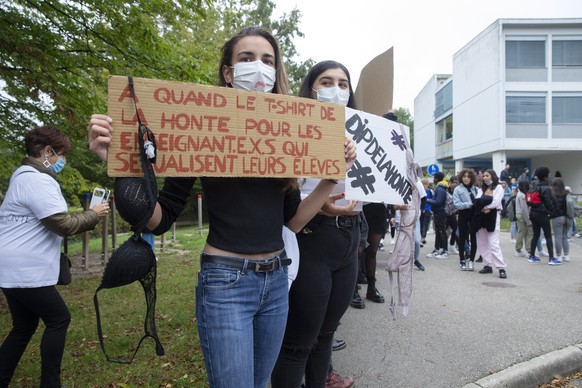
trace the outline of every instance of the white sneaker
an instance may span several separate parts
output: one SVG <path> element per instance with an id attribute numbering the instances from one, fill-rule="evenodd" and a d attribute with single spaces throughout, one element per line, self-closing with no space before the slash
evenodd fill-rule
<path id="1" fill-rule="evenodd" d="M 472 261 L 468 261 L 467 266 L 467 270 L 470 271 L 474 271 L 474 262 Z"/>
<path id="2" fill-rule="evenodd" d="M 577 233 L 576 232 L 575 237 L 580 238 L 581 237 L 580 233 Z"/>
<path id="3" fill-rule="evenodd" d="M 568 255 L 565 255 L 563 256 L 561 261 L 568 262 L 570 261 L 570 259 Z"/>
<path id="4" fill-rule="evenodd" d="M 549 253 L 545 251 L 544 252 L 543 250 L 539 252 L 540 256 L 542 256 L 549 257 Z"/>
<path id="5" fill-rule="evenodd" d="M 516 252 L 515 251 L 514 256 L 519 257 L 526 257 L 526 253 L 522 251 L 518 251 L 520 252 Z"/>
<path id="6" fill-rule="evenodd" d="M 452 254 L 459 254 L 459 252 L 455 245 L 449 245 L 448 252 Z"/>
<path id="7" fill-rule="evenodd" d="M 448 252 L 445 251 L 435 256 L 436 259 L 447 259 L 448 257 Z"/>
<path id="8" fill-rule="evenodd" d="M 391 245 L 394 245 L 395 243 L 395 239 L 391 239 Z"/>
<path id="9" fill-rule="evenodd" d="M 436 250 L 432 250 L 434 251 L 426 255 L 427 258 L 434 258 L 441 253 L 441 251 L 437 249 L 434 249 Z"/>

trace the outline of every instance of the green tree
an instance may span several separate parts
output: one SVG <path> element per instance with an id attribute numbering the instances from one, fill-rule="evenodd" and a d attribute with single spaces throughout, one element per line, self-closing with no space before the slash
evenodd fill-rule
<path id="1" fill-rule="evenodd" d="M 22 141 L 24 132 L 37 123 L 51 122 L 62 129 L 72 141 L 73 149 L 68 158 L 68 166 L 80 174 L 71 173 L 79 179 L 84 178 L 87 182 L 77 186 L 78 190 L 84 190 L 94 184 L 111 187 L 113 181 L 107 178 L 104 165 L 88 151 L 86 122 L 93 112 L 106 112 L 107 80 L 110 74 L 162 79 L 215 85 L 217 78 L 217 65 L 221 48 L 227 38 L 243 26 L 253 24 L 262 25 L 272 30 L 280 40 L 290 71 L 291 82 L 296 86 L 306 72 L 306 66 L 293 61 L 296 54 L 292 39 L 303 36 L 298 27 L 300 13 L 296 9 L 275 21 L 270 20 L 275 4 L 267 0 L 133 0 L 16 0 L 0 2 L 0 150 L 6 162 L 0 166 L 0 193 L 6 190 L 9 175 L 19 163 L 24 153 Z M 68 203 L 76 203 L 70 195 L 81 195 L 72 188 L 63 187 Z M 72 184 L 72 179 L 59 178 L 62 185 Z"/>
<path id="2" fill-rule="evenodd" d="M 399 122 L 409 127 L 410 131 L 410 139 L 411 147 L 414 151 L 414 123 L 413 118 L 408 109 L 408 108 L 401 107 L 394 110 L 395 115 L 398 117 L 398 122 Z"/>

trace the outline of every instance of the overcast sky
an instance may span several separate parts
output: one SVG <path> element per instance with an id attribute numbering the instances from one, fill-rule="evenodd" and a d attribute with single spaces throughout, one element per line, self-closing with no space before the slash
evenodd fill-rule
<path id="1" fill-rule="evenodd" d="M 343 63 L 350 71 L 355 89 L 362 68 L 372 59 L 390 48 L 394 47 L 394 108 L 405 107 L 413 114 L 414 99 L 434 74 L 452 74 L 452 59 L 454 54 L 486 28 L 499 18 L 582 18 L 582 0 L 439 0 L 275 0 L 277 13 L 288 12 L 296 7 L 301 11 L 300 30 L 305 34 L 304 38 L 295 39 L 295 43 L 302 61 L 310 57 L 317 61 L 333 59 Z"/>

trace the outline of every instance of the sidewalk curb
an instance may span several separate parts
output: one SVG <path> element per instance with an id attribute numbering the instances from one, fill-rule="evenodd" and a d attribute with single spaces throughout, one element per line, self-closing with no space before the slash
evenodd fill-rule
<path id="1" fill-rule="evenodd" d="M 551 381 L 556 374 L 567 375 L 582 370 L 582 344 L 576 344 L 565 348 L 541 355 L 528 361 L 514 365 L 504 370 L 483 378 L 473 383 L 467 384 L 462 388 L 495 388 L 504 387 L 508 388 L 535 387 L 539 384 L 545 383 Z"/>

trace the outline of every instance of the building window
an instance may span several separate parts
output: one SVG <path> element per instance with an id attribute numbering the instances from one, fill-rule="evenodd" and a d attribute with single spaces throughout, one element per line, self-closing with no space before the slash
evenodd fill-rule
<path id="1" fill-rule="evenodd" d="M 522 95 L 518 96 L 506 96 L 506 123 L 518 124 L 523 123 L 546 123 L 546 97 L 537 95 L 533 96 L 527 96 Z"/>
<path id="2" fill-rule="evenodd" d="M 578 40 L 573 39 L 571 40 L 554 40 L 552 44 L 552 67 L 582 67 L 582 39 L 578 38 Z"/>
<path id="3" fill-rule="evenodd" d="M 505 43 L 506 68 L 510 69 L 513 68 L 546 68 L 545 56 L 545 40 L 507 40 Z"/>
<path id="4" fill-rule="evenodd" d="M 436 123 L 437 129 L 437 144 L 441 144 L 453 138 L 453 117 L 454 116 L 450 115 Z"/>
<path id="5" fill-rule="evenodd" d="M 552 120 L 553 124 L 582 124 L 582 95 L 575 95 L 559 94 L 555 93 L 552 98 Z"/>
<path id="6" fill-rule="evenodd" d="M 452 82 L 450 82 L 437 92 L 435 96 L 435 108 L 434 117 L 436 118 L 442 115 L 449 110 L 452 109 L 453 99 L 452 93 L 453 89 Z"/>

